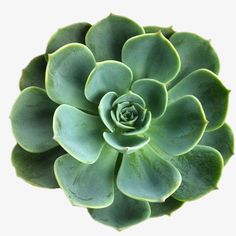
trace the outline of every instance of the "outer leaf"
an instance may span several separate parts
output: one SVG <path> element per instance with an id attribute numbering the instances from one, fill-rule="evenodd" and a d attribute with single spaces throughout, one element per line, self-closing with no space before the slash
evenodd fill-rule
<path id="1" fill-rule="evenodd" d="M 181 69 L 177 77 L 170 83 L 170 87 L 172 87 L 182 79 L 192 72 L 196 70 L 201 68 L 205 68 L 210 70 L 218 75 L 220 64 L 219 66 L 219 61 L 218 57 L 216 53 L 210 44 L 210 41 L 206 40 L 195 34 L 182 32 L 173 34 L 170 38 L 170 41 L 174 46 L 178 52 L 181 62 Z"/>
<path id="2" fill-rule="evenodd" d="M 46 89 L 48 94 L 51 99 L 57 103 L 62 104 L 66 104 L 74 106 L 95 113 L 96 109 L 95 105 L 91 103 L 85 98 L 84 93 L 84 87 L 88 76 L 91 71 L 95 66 L 95 60 L 92 54 L 89 49 L 85 46 L 81 44 L 73 43 L 64 46 L 52 54 L 49 55 L 49 59 L 46 72 Z"/>
<path id="3" fill-rule="evenodd" d="M 172 160 L 172 162 L 180 172 L 182 177 L 182 182 L 179 188 L 172 196 L 178 200 L 183 201 L 187 201 L 194 200 L 206 194 L 210 191 L 215 189 L 221 175 L 223 167 L 223 160 L 219 152 L 213 148 L 205 146 L 196 146 L 193 150 L 181 156 L 175 157 Z"/>
<path id="4" fill-rule="evenodd" d="M 131 88 L 133 92 L 140 95 L 144 100 L 146 104 L 146 108 L 152 113 L 152 117 L 155 118 L 159 117 L 165 112 L 167 104 L 168 96 L 167 91 L 165 85 L 155 80 L 151 79 L 141 79 L 136 81 L 132 84 L 132 88 Z"/>
<path id="5" fill-rule="evenodd" d="M 118 171 L 117 184 L 118 188 L 126 195 L 139 200 L 143 200 L 151 202 L 164 202 L 166 198 L 170 196 L 179 186 L 181 182 L 181 178 L 180 174 L 176 168 L 169 163 L 165 161 L 154 152 L 149 146 L 145 146 L 142 150 L 139 150 L 134 153 L 124 156 L 119 172 Z"/>
<path id="6" fill-rule="evenodd" d="M 60 147 L 57 147 L 45 152 L 41 153 L 32 153 L 28 152 L 23 149 L 17 144 L 12 151 L 12 162 L 16 170 L 16 174 L 27 182 L 31 184 L 39 187 L 52 188 L 57 188 L 59 187 L 55 177 L 53 168 L 55 160 L 60 156 L 66 152 Z"/>
<path id="7" fill-rule="evenodd" d="M 198 98 L 202 105 L 209 123 L 206 130 L 212 130 L 216 129 L 221 126 L 224 122 L 226 116 L 228 105 L 228 99 L 229 91 L 225 88 L 221 82 L 217 77 L 217 76 L 210 71 L 205 69 L 200 69 L 195 71 L 186 77 L 170 90 L 169 91 L 169 102 L 172 102 L 181 97 L 185 95 L 191 94 Z"/>
<path id="8" fill-rule="evenodd" d="M 129 90 L 132 80 L 132 71 L 124 64 L 120 62 L 112 61 L 104 61 L 106 62 L 97 63 L 96 67 L 94 69 L 90 74 L 86 83 L 85 88 L 85 94 L 86 98 L 90 101 L 98 104 L 100 100 L 106 93 L 111 91 L 115 92 L 119 95 L 121 95 L 125 93 Z"/>
<path id="9" fill-rule="evenodd" d="M 200 144 L 212 147 L 218 150 L 221 154 L 224 160 L 225 165 L 234 153 L 234 139 L 232 131 L 230 127 L 226 124 L 225 124 L 216 130 L 211 132 L 205 132 L 200 142 L 198 143 Z"/>
<path id="10" fill-rule="evenodd" d="M 28 87 L 33 86 L 39 87 L 41 88 L 45 88 L 45 72 L 47 63 L 45 59 L 44 55 L 40 55 L 31 60 L 29 64 L 27 65 L 25 69 L 23 69 L 22 74 L 20 80 L 20 90 L 22 90 Z"/>
<path id="11" fill-rule="evenodd" d="M 113 101 L 117 98 L 117 94 L 113 92 L 108 92 L 108 93 L 104 95 L 99 104 L 98 109 L 100 117 L 108 129 L 112 132 L 115 130 L 115 125 L 111 117 L 110 110 L 111 112 Z"/>
<path id="12" fill-rule="evenodd" d="M 54 138 L 69 154 L 83 163 L 90 164 L 95 162 L 99 156 L 101 152 L 102 148 L 105 143 L 103 139 L 102 134 L 104 127 L 99 117 L 88 114 L 81 111 L 71 106 L 67 105 L 62 105 L 57 108 L 53 120 L 53 124 Z"/>
<path id="13" fill-rule="evenodd" d="M 49 41 L 47 46 L 46 53 L 52 53 L 61 47 L 67 44 L 72 43 L 80 43 L 84 44 L 85 42 L 85 36 L 91 25 L 88 23 L 82 22 L 84 23 L 78 23 L 67 26 L 59 29 L 57 32 L 53 34 Z"/>
<path id="14" fill-rule="evenodd" d="M 86 36 L 86 45 L 90 48 L 94 55 L 97 61 L 110 60 L 120 60 L 121 56 L 121 50 L 125 42 L 130 38 L 136 35 L 144 34 L 143 28 L 133 21 L 125 17 L 119 16 L 112 14 L 111 13 L 108 17 L 98 22 L 98 23 L 91 27 Z"/>
<path id="15" fill-rule="evenodd" d="M 104 132 L 103 135 L 104 138 L 107 143 L 112 147 L 122 153 L 130 153 L 134 152 L 143 147 L 150 141 L 150 138 L 143 137 L 137 136 L 125 136 L 120 134 Z"/>
<path id="16" fill-rule="evenodd" d="M 48 97 L 46 93 L 43 89 L 36 87 L 30 87 L 23 90 L 17 99 L 11 111 L 10 117 L 13 131 L 15 137 L 18 143 L 26 150 L 30 152 L 43 152 L 48 150 L 58 145 L 52 138 L 53 137 L 52 122 L 53 115 L 57 105 L 51 101 Z"/>
<path id="17" fill-rule="evenodd" d="M 165 152 L 172 155 L 179 155 L 189 151 L 198 143 L 202 136 L 207 124 L 207 121 L 205 117 L 204 112 L 200 103 L 195 97 L 187 95 L 181 98 L 168 106 L 166 113 L 159 119 L 153 121 L 149 130 L 147 131 L 153 143 L 159 147 Z"/>
<path id="18" fill-rule="evenodd" d="M 161 32 L 167 39 L 170 38 L 171 35 L 175 33 L 175 32 L 172 27 L 171 25 L 171 27 L 167 27 L 153 26 L 146 26 L 144 27 L 145 33 L 158 33 L 160 30 Z"/>
<path id="19" fill-rule="evenodd" d="M 148 203 L 143 201 L 138 201 L 128 197 L 124 195 L 116 188 L 115 189 L 115 193 L 114 197 L 115 197 L 113 202 L 109 207 L 101 209 L 89 209 L 89 212 L 92 217 L 97 221 L 102 223 L 113 227 L 120 230 L 128 227 L 143 221 L 150 216 L 150 208 Z"/>
<path id="20" fill-rule="evenodd" d="M 122 50 L 122 61 L 130 67 L 133 72 L 134 79 L 148 78 L 155 79 L 161 82 L 165 83 L 171 80 L 175 77 L 178 72 L 180 68 L 180 60 L 177 52 L 171 43 L 159 32 L 155 34 L 147 34 L 134 37 L 128 40 L 125 44 Z"/>
<path id="21" fill-rule="evenodd" d="M 165 202 L 161 203 L 149 203 L 149 204 L 151 208 L 151 217 L 157 217 L 165 215 L 171 215 L 172 213 L 173 212 L 178 209 L 182 206 L 184 202 L 179 201 L 171 197 L 168 197 Z"/>
<path id="22" fill-rule="evenodd" d="M 82 163 L 67 154 L 60 157 L 55 163 L 55 173 L 59 184 L 73 205 L 80 206 L 96 208 L 100 208 L 105 207 L 109 205 L 113 202 L 114 196 L 114 171 L 116 160 L 118 154 L 115 150 L 110 148 L 111 147 L 104 146 L 99 158 L 95 163 L 90 165 Z"/>

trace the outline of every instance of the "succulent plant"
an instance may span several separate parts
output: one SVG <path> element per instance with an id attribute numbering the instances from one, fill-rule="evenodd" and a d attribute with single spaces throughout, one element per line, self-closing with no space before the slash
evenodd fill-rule
<path id="1" fill-rule="evenodd" d="M 21 92 L 12 109 L 11 114 L 12 129 L 18 144 L 13 148 L 12 159 L 17 175 L 33 185 L 49 188 L 61 188 L 74 206 L 88 207 L 88 212 L 95 220 L 118 229 L 122 229 L 142 221 L 149 217 L 155 217 L 171 213 L 188 201 L 195 200 L 216 188 L 224 166 L 233 154 L 233 135 L 231 129 L 225 122 L 229 92 L 218 78 L 219 60 L 210 42 L 193 33 L 176 32 L 171 28 L 152 26 L 142 27 L 128 18 L 112 14 L 92 26 L 87 23 L 78 23 L 60 29 L 50 38 L 45 54 L 33 59 L 23 71 L 20 81 Z"/>

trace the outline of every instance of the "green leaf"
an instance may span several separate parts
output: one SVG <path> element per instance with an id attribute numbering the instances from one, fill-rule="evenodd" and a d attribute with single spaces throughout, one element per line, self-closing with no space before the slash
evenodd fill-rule
<path id="1" fill-rule="evenodd" d="M 110 206 L 102 209 L 90 209 L 88 210 L 93 219 L 97 221 L 106 225 L 108 225 L 115 228 L 119 230 L 126 228 L 143 221 L 149 217 L 151 212 L 150 213 L 150 208 L 148 203 L 143 201 L 138 201 L 128 197 L 123 194 L 115 187 L 114 201 L 113 202 Z"/>
<path id="2" fill-rule="evenodd" d="M 180 68 L 180 60 L 177 52 L 171 43 L 159 32 L 154 34 L 147 34 L 133 37 L 126 42 L 122 50 L 122 62 L 129 66 L 133 72 L 134 79 L 151 78 L 159 81 L 165 83 L 171 80 L 175 77 L 178 72 Z"/>
<path id="3" fill-rule="evenodd" d="M 84 44 L 85 42 L 85 36 L 87 32 L 91 26 L 89 23 L 84 22 L 82 23 L 78 23 L 74 24 L 58 29 L 58 31 L 53 34 L 48 43 L 46 51 L 46 54 L 51 53 L 52 53 L 61 47 L 67 44 L 72 43 L 80 43 Z"/>
<path id="4" fill-rule="evenodd" d="M 134 130 L 135 128 L 136 127 L 125 124 L 122 123 L 117 120 L 115 115 L 114 111 L 111 111 L 111 114 L 110 112 L 112 120 L 116 127 L 117 128 L 123 130 L 120 132 L 127 130 Z"/>
<path id="5" fill-rule="evenodd" d="M 197 35 L 192 33 L 181 32 L 179 33 L 175 33 L 170 37 L 170 41 L 177 50 L 180 57 L 181 63 L 181 69 L 177 77 L 171 82 L 169 86 L 172 87 L 189 74 L 194 71 L 198 69 L 204 68 L 210 70 L 216 74 L 218 74 L 220 65 L 218 57 L 216 53 L 212 47 L 209 40 L 206 40 Z"/>
<path id="6" fill-rule="evenodd" d="M 145 33 L 158 33 L 160 30 L 161 32 L 167 39 L 170 38 L 171 35 L 175 33 L 175 32 L 172 27 L 171 25 L 171 27 L 167 27 L 153 26 L 146 26 L 144 27 Z"/>
<path id="7" fill-rule="evenodd" d="M 144 34 L 143 28 L 133 21 L 125 17 L 111 14 L 109 16 L 102 20 L 97 23 L 91 27 L 86 36 L 86 45 L 90 48 L 94 55 L 97 61 L 110 60 L 120 60 L 121 56 L 121 50 L 125 42 L 130 38 L 136 35 Z"/>
<path id="8" fill-rule="evenodd" d="M 47 63 L 43 54 L 32 59 L 25 69 L 23 69 L 22 74 L 20 80 L 20 90 L 22 90 L 28 87 L 33 86 L 39 87 L 44 89 L 45 87 L 45 72 Z"/>
<path id="9" fill-rule="evenodd" d="M 10 116 L 12 127 L 13 132 L 16 139 L 19 144 L 26 150 L 30 152 L 43 152 L 48 150 L 58 145 L 52 138 L 53 137 L 52 122 L 54 112 L 58 104 L 53 103 L 48 97 L 46 93 L 43 89 L 36 87 L 30 87 L 23 90 L 17 99 L 15 103 L 12 108 Z"/>
<path id="10" fill-rule="evenodd" d="M 135 81 L 132 85 L 132 86 L 131 90 L 135 93 L 141 96 L 144 100 L 146 104 L 146 108 L 152 113 L 152 117 L 155 118 L 159 117 L 165 112 L 167 104 L 168 98 L 168 96 L 167 91 L 165 85 L 155 80 L 151 79 L 142 79 Z"/>
<path id="11" fill-rule="evenodd" d="M 176 100 L 185 95 L 191 94 L 198 98 L 202 105 L 206 115 L 206 117 L 209 122 L 208 127 L 207 125 L 207 130 L 214 130 L 220 127 L 224 122 L 227 112 L 229 91 L 225 88 L 221 82 L 217 77 L 217 76 L 210 71 L 205 69 L 200 69 L 195 71 L 186 77 L 182 80 L 175 86 L 169 90 L 169 101 L 170 103 Z"/>
<path id="12" fill-rule="evenodd" d="M 112 147 L 122 153 L 130 153 L 134 152 L 143 147 L 150 141 L 150 138 L 137 136 L 125 136 L 121 134 L 112 133 L 104 132 L 103 135 L 104 138 L 107 143 Z"/>
<path id="13" fill-rule="evenodd" d="M 99 117 L 88 114 L 73 107 L 68 105 L 63 104 L 56 109 L 53 120 L 53 124 L 54 138 L 69 154 L 83 163 L 88 164 L 94 163 L 98 158 L 102 150 L 102 148 L 105 143 L 103 139 L 102 134 L 104 127 Z"/>
<path id="14" fill-rule="evenodd" d="M 130 130 L 123 133 L 125 135 L 135 135 L 142 134 L 148 130 L 150 126 L 152 118 L 151 112 L 149 111 L 147 111 L 145 115 L 145 117 L 142 123 L 138 128 L 137 126 L 134 130 Z"/>
<path id="15" fill-rule="evenodd" d="M 234 139 L 232 131 L 230 127 L 225 123 L 225 124 L 218 129 L 214 131 L 210 132 L 205 132 L 202 138 L 199 143 L 199 144 L 209 146 L 214 148 L 218 150 L 221 154 L 224 160 L 224 164 L 226 164 L 230 158 L 234 153 Z"/>
<path id="16" fill-rule="evenodd" d="M 91 71 L 95 66 L 95 60 L 92 54 L 89 49 L 85 46 L 81 44 L 74 43 L 72 44 L 68 44 L 64 46 L 52 54 L 49 55 L 49 59 L 46 72 L 46 88 L 48 95 L 51 99 L 57 103 L 62 104 L 66 104 L 74 106 L 91 112 L 96 113 L 96 106 L 90 102 L 85 98 L 84 91 L 85 84 L 88 76 Z"/>
<path id="17" fill-rule="evenodd" d="M 118 152 L 105 145 L 102 150 L 98 159 L 94 164 L 84 164 L 72 157 L 68 154 L 62 156 L 56 160 L 55 165 L 55 172 L 58 183 L 65 193 L 70 200 L 73 205 L 78 206 L 88 207 L 95 208 L 102 208 L 108 206 L 113 202 L 114 196 L 114 171 L 117 155 L 118 157 Z"/>
<path id="18" fill-rule="evenodd" d="M 142 149 L 135 152 L 135 153 L 124 155 L 122 163 L 119 172 L 118 171 L 117 184 L 119 190 L 128 196 L 135 199 L 148 201 L 151 202 L 164 202 L 170 195 L 174 193 L 176 189 L 180 186 L 181 182 L 181 177 L 179 171 L 171 164 L 167 162 L 157 155 L 150 146 L 147 145 Z"/>
<path id="19" fill-rule="evenodd" d="M 86 98 L 90 101 L 98 104 L 100 100 L 106 93 L 111 91 L 115 92 L 119 95 L 121 95 L 128 92 L 129 89 L 132 81 L 132 71 L 124 64 L 120 62 L 114 61 L 103 61 L 105 62 L 98 63 L 94 69 L 90 74 L 86 83 L 85 88 L 85 94 Z"/>
<path id="20" fill-rule="evenodd" d="M 119 97 L 114 101 L 112 106 L 114 107 L 116 105 L 120 103 L 127 102 L 132 103 L 130 104 L 134 104 L 136 103 L 140 105 L 140 106 L 144 108 L 146 105 L 144 101 L 140 96 L 136 94 L 131 91 L 129 91 L 129 92 Z"/>
<path id="21" fill-rule="evenodd" d="M 104 95 L 100 101 L 98 108 L 99 114 L 101 119 L 108 129 L 112 132 L 115 130 L 115 125 L 111 117 L 110 110 L 111 112 L 113 102 L 114 102 L 117 97 L 117 94 L 113 92 L 108 92 L 108 93 Z"/>
<path id="22" fill-rule="evenodd" d="M 28 152 L 23 149 L 17 144 L 12 151 L 12 161 L 14 168 L 15 166 L 17 176 L 23 179 L 27 182 L 35 186 L 47 188 L 57 188 L 59 187 L 55 177 L 53 168 L 55 160 L 66 152 L 60 147 L 56 147 L 48 151 L 40 153 L 32 153 Z"/>
<path id="23" fill-rule="evenodd" d="M 165 215 L 170 215 L 176 210 L 180 208 L 184 203 L 184 202 L 179 201 L 171 197 L 167 198 L 164 203 L 150 203 L 149 204 L 151 208 L 151 217 L 159 217 Z"/>
<path id="24" fill-rule="evenodd" d="M 205 146 L 201 146 L 199 145 L 189 152 L 185 154 L 180 156 L 174 157 L 171 161 L 176 167 L 180 172 L 182 177 L 182 182 L 180 186 L 176 192 L 172 196 L 176 199 L 182 201 L 187 201 L 194 200 L 200 197 L 217 188 L 217 184 L 220 178 L 223 166 L 223 160 L 221 155 L 218 151 L 213 148 Z"/>
<path id="25" fill-rule="evenodd" d="M 207 123 L 204 112 L 200 103 L 194 96 L 187 95 L 174 102 L 167 107 L 167 110 L 163 116 L 159 119 L 154 120 L 150 128 L 147 132 L 151 139 L 153 144 L 158 146 L 161 150 L 169 154 L 174 155 L 179 155 L 185 153 L 189 151 L 198 143 L 201 138 L 206 127 Z"/>

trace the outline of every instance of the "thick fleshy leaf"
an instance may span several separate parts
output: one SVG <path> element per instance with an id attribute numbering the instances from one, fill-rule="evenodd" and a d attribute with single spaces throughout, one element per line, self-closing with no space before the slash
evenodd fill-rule
<path id="1" fill-rule="evenodd" d="M 207 123 L 204 112 L 200 103 L 194 96 L 187 95 L 181 98 L 168 106 L 167 110 L 163 116 L 159 119 L 153 121 L 150 128 L 147 132 L 151 139 L 153 144 L 157 145 L 161 149 L 165 152 L 172 155 L 179 155 L 189 151 L 198 143 L 201 138 L 206 127 Z"/>
<path id="2" fill-rule="evenodd" d="M 171 164 L 167 162 L 157 155 L 149 145 L 146 145 L 143 149 L 139 150 L 134 153 L 128 155 L 124 155 L 123 159 L 117 178 L 117 185 L 120 191 L 126 195 L 139 200 L 145 200 L 151 202 L 164 202 L 179 186 L 181 182 L 181 177 L 179 171 Z"/>
<path id="3" fill-rule="evenodd" d="M 104 138 L 107 143 L 112 147 L 122 153 L 130 153 L 134 152 L 143 147 L 150 141 L 150 138 L 137 136 L 125 136 L 121 134 L 112 133 L 104 132 L 103 135 Z"/>
<path id="4" fill-rule="evenodd" d="M 84 44 L 85 42 L 85 36 L 87 32 L 91 26 L 89 23 L 84 22 L 82 23 L 78 23 L 74 24 L 58 29 L 58 31 L 53 34 L 48 43 L 46 51 L 46 54 L 51 53 L 52 53 L 61 47 L 67 44 L 72 43 L 80 43 Z"/>
<path id="5" fill-rule="evenodd" d="M 120 230 L 141 222 L 148 218 L 150 215 L 150 207 L 148 203 L 143 201 L 138 201 L 128 197 L 123 194 L 115 187 L 114 201 L 113 202 L 110 206 L 102 209 L 89 209 L 89 212 L 93 219 L 97 221 L 106 225 L 108 225 L 117 229 Z"/>
<path id="6" fill-rule="evenodd" d="M 227 90 L 221 82 L 217 77 L 217 76 L 210 71 L 205 69 L 200 69 L 195 71 L 186 77 L 182 80 L 168 92 L 169 98 L 170 103 L 176 100 L 185 95 L 192 95 L 198 98 L 202 105 L 207 119 L 209 123 L 206 130 L 212 130 L 216 129 L 221 126 L 224 122 L 226 116 L 228 105 L 228 100 L 229 90 Z"/>
<path id="7" fill-rule="evenodd" d="M 154 34 L 147 34 L 133 37 L 126 42 L 122 50 L 122 62 L 129 66 L 133 72 L 134 79 L 148 78 L 155 79 L 161 82 L 165 83 L 171 80 L 175 77 L 178 72 L 180 68 L 180 60 L 177 52 L 171 43 L 159 32 Z"/>
<path id="8" fill-rule="evenodd" d="M 157 217 L 165 215 L 170 215 L 176 210 L 180 208 L 184 203 L 184 202 L 179 201 L 171 197 L 167 198 L 164 203 L 150 203 L 149 204 L 151 208 L 151 217 Z"/>
<path id="9" fill-rule="evenodd" d="M 123 130 L 121 131 L 130 130 L 134 130 L 135 128 L 134 126 L 130 126 L 122 123 L 117 120 L 115 115 L 113 110 L 112 112 L 111 110 L 111 116 L 112 120 L 116 127 L 117 128 Z"/>
<path id="10" fill-rule="evenodd" d="M 131 91 L 128 92 L 128 93 L 121 96 L 116 99 L 113 103 L 113 107 L 118 104 L 124 102 L 130 102 L 132 104 L 136 103 L 140 105 L 141 107 L 145 107 L 146 105 L 144 100 L 143 99 L 143 98 L 136 94 Z"/>
<path id="11" fill-rule="evenodd" d="M 182 182 L 180 186 L 176 192 L 172 196 L 176 199 L 182 201 L 187 201 L 194 200 L 200 197 L 217 188 L 217 184 L 221 175 L 222 170 L 223 166 L 223 159 L 220 153 L 216 149 L 206 146 L 201 146 L 199 145 L 189 152 L 185 154 L 180 156 L 174 157 L 171 161 L 176 167 L 180 172 L 182 177 Z"/>
<path id="12" fill-rule="evenodd" d="M 165 85 L 155 80 L 151 79 L 142 79 L 135 81 L 132 85 L 132 86 L 131 90 L 135 93 L 141 96 L 144 100 L 146 104 L 146 108 L 152 113 L 152 117 L 155 118 L 160 117 L 165 111 L 167 105 L 168 97 L 167 91 Z"/>
<path id="13" fill-rule="evenodd" d="M 69 154 L 83 163 L 90 164 L 96 161 L 100 154 L 105 143 L 103 139 L 102 134 L 104 127 L 99 117 L 88 114 L 80 110 L 68 105 L 61 105 L 56 109 L 53 120 L 53 124 L 54 138 Z"/>
<path id="14" fill-rule="evenodd" d="M 136 135 L 140 134 L 138 135 L 142 134 L 148 130 L 150 126 L 152 118 L 151 112 L 149 111 L 147 111 L 144 119 L 142 123 L 143 124 L 139 126 L 141 127 L 137 127 L 133 130 L 130 130 L 123 133 L 125 135 Z"/>
<path id="15" fill-rule="evenodd" d="M 100 117 L 108 129 L 112 132 L 115 130 L 115 125 L 111 117 L 110 110 L 111 112 L 113 102 L 114 102 L 117 97 L 117 94 L 113 92 L 109 92 L 103 96 L 99 104 L 98 109 Z"/>
<path id="16" fill-rule="evenodd" d="M 170 37 L 170 41 L 176 49 L 180 57 L 181 63 L 181 69 L 179 73 L 176 78 L 172 81 L 169 86 L 172 87 L 181 80 L 189 74 L 195 70 L 203 68 L 208 69 L 217 74 L 218 74 L 220 65 L 219 64 L 219 60 L 217 55 L 210 43 L 210 41 L 204 39 L 197 35 L 192 33 L 181 32 L 179 33 L 175 33 Z"/>
<path id="17" fill-rule="evenodd" d="M 96 67 L 94 69 L 90 74 L 86 83 L 85 88 L 85 95 L 88 100 L 94 103 L 98 104 L 101 98 L 107 93 L 112 91 L 118 93 L 116 94 L 121 95 L 128 92 L 129 89 L 132 81 L 132 71 L 124 64 L 120 62 L 114 61 L 104 61 L 106 62 L 97 63 Z"/>
<path id="18" fill-rule="evenodd" d="M 214 148 L 218 150 L 221 154 L 224 160 L 224 164 L 226 164 L 230 158 L 234 153 L 234 139 L 232 131 L 230 127 L 226 124 L 225 124 L 216 130 L 211 132 L 205 132 L 202 138 L 199 143 L 199 144 L 209 146 Z"/>
<path id="19" fill-rule="evenodd" d="M 30 87 L 23 90 L 17 99 L 11 111 L 10 117 L 13 131 L 15 137 L 18 143 L 26 150 L 30 152 L 43 152 L 48 150 L 58 145 L 53 139 L 52 121 L 54 112 L 58 104 L 53 103 L 48 97 L 46 93 L 43 89 L 36 87 Z"/>
<path id="20" fill-rule="evenodd" d="M 86 36 L 86 45 L 90 48 L 94 55 L 97 61 L 110 60 L 121 60 L 121 50 L 125 42 L 130 38 L 136 35 L 144 34 L 143 28 L 133 21 L 125 17 L 120 16 L 112 14 L 110 15 L 96 24 L 91 27 Z"/>
<path id="21" fill-rule="evenodd" d="M 170 38 L 171 35 L 175 33 L 175 32 L 172 27 L 171 25 L 171 27 L 167 27 L 153 26 L 146 26 L 144 27 L 145 33 L 158 33 L 160 30 L 161 32 L 167 39 Z"/>
<path id="22" fill-rule="evenodd" d="M 55 171 L 56 177 L 60 186 L 70 200 L 73 205 L 80 206 L 95 208 L 100 208 L 108 206 L 113 202 L 114 196 L 114 171 L 118 152 L 108 146 L 105 145 L 102 150 L 98 159 L 94 164 L 84 164 L 72 157 L 68 154 L 62 156 L 56 160 L 55 165 Z"/>
<path id="23" fill-rule="evenodd" d="M 88 48 L 81 44 L 73 43 L 64 46 L 52 54 L 49 55 L 49 59 L 46 72 L 46 88 L 48 95 L 51 99 L 57 103 L 62 104 L 66 104 L 70 105 L 92 112 L 96 112 L 96 106 L 90 102 L 85 98 L 84 91 L 85 84 L 88 76 L 91 71 L 95 66 L 95 60 L 92 54 Z"/>
<path id="24" fill-rule="evenodd" d="M 46 61 L 44 55 L 40 55 L 31 60 L 29 64 L 23 69 L 22 74 L 20 80 L 20 90 L 22 90 L 28 87 L 33 86 L 39 87 L 41 88 L 45 88 L 45 74 L 47 62 Z"/>
<path id="25" fill-rule="evenodd" d="M 66 152 L 60 147 L 56 147 L 48 151 L 40 153 L 32 153 L 28 152 L 23 149 L 17 144 L 12 151 L 12 161 L 14 168 L 15 166 L 17 176 L 23 179 L 27 182 L 31 184 L 39 187 L 50 188 L 57 188 L 59 187 L 55 177 L 53 168 L 55 160 Z"/>

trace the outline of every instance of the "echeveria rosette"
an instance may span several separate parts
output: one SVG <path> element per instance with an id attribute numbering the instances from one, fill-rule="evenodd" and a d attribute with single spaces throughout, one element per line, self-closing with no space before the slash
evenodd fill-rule
<path id="1" fill-rule="evenodd" d="M 233 136 L 230 128 L 225 122 L 229 91 L 223 85 L 217 75 L 219 71 L 219 60 L 210 43 L 193 33 L 179 33 L 170 28 L 154 26 L 142 27 L 128 18 L 115 15 L 111 15 L 92 26 L 87 23 L 80 23 L 62 28 L 53 35 L 48 44 L 46 53 L 33 59 L 23 71 L 20 83 L 21 92 L 12 109 L 11 116 L 13 132 L 18 143 L 13 150 L 12 159 L 18 175 L 33 185 L 50 188 L 61 187 L 73 205 L 86 207 L 95 220 L 119 229 L 125 228 L 142 221 L 149 217 L 155 217 L 171 213 L 182 206 L 184 202 L 194 200 L 216 188 L 224 165 L 233 154 Z"/>

